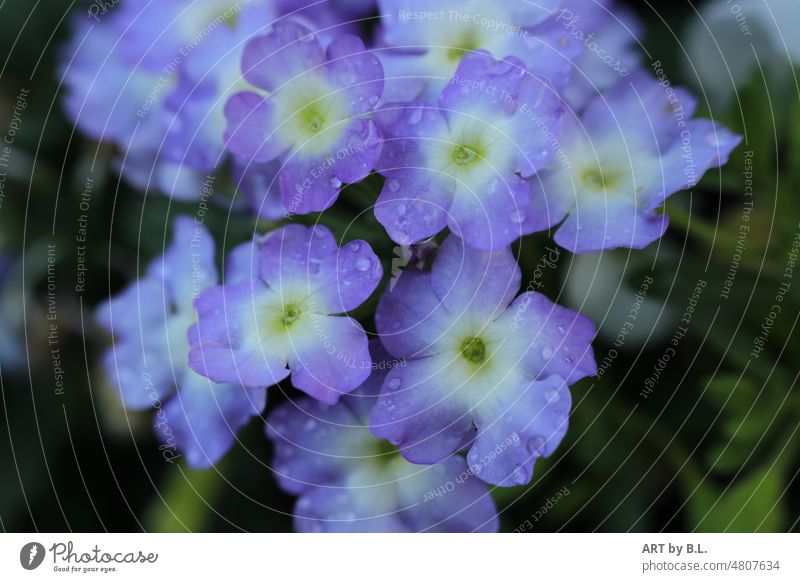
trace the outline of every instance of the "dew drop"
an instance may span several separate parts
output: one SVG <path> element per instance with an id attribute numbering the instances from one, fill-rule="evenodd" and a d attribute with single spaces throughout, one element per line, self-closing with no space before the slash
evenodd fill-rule
<path id="1" fill-rule="evenodd" d="M 492 64 L 491 69 L 492 73 L 496 75 L 502 75 L 510 71 L 513 66 L 511 62 L 504 60 L 498 60 Z"/>
<path id="2" fill-rule="evenodd" d="M 424 110 L 423 106 L 419 105 L 421 106 L 417 106 L 413 109 L 409 118 L 409 122 L 413 125 L 418 124 L 422 120 L 423 116 Z"/>
<path id="3" fill-rule="evenodd" d="M 355 267 L 359 271 L 364 272 L 368 270 L 371 266 L 371 261 L 365 258 L 361 258 L 356 261 Z"/>
<path id="4" fill-rule="evenodd" d="M 350 248 L 351 251 L 354 252 L 358 252 L 360 249 L 360 243 L 356 241 L 356 242 L 351 243 Z"/>
<path id="5" fill-rule="evenodd" d="M 351 85 L 355 82 L 356 78 L 356 74 L 352 64 L 347 61 L 341 61 L 338 73 L 338 78 L 343 84 L 347 86 Z"/>
<path id="6" fill-rule="evenodd" d="M 544 446 L 544 440 L 540 437 L 537 436 L 530 439 L 527 445 L 527 449 L 530 455 L 541 456 Z"/>
<path id="7" fill-rule="evenodd" d="M 398 180 L 394 179 L 390 179 L 387 184 L 389 190 L 393 192 L 397 192 L 400 188 L 400 184 Z"/>
<path id="8" fill-rule="evenodd" d="M 519 210 L 513 210 L 509 217 L 510 221 L 515 224 L 519 224 L 523 222 L 525 218 L 525 216 L 523 212 Z"/>
<path id="9" fill-rule="evenodd" d="M 528 479 L 525 473 L 524 469 L 522 465 L 518 465 L 514 470 L 512 476 L 512 482 L 513 482 L 519 485 L 523 485 L 527 483 Z"/>
<path id="10" fill-rule="evenodd" d="M 342 186 L 342 182 L 338 178 L 334 176 L 335 177 L 331 177 L 329 181 L 330 185 L 334 188 L 339 188 Z"/>
<path id="11" fill-rule="evenodd" d="M 553 355 L 553 351 L 549 346 L 545 346 L 542 350 L 542 357 L 546 359 L 550 359 Z"/>
<path id="12" fill-rule="evenodd" d="M 388 381 L 387 386 L 388 390 L 393 391 L 397 390 L 399 388 L 401 383 L 400 379 L 396 378 L 392 378 L 392 379 Z"/>

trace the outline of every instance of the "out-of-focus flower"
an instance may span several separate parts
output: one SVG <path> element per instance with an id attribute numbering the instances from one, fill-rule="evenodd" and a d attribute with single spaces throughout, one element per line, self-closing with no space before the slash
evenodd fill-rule
<path id="1" fill-rule="evenodd" d="M 560 224 L 554 238 L 558 244 L 575 253 L 593 252 L 620 247 L 642 248 L 663 236 L 668 224 L 668 216 L 656 213 L 669 195 L 694 186 L 706 171 L 724 164 L 741 137 L 709 119 L 692 119 L 697 101 L 687 91 L 666 85 L 638 70 L 607 93 L 594 99 L 579 118 L 567 114 L 561 118 L 559 159 L 553 160 L 550 169 L 542 172 L 533 180 L 532 215 L 532 230 L 544 230 Z"/>
<path id="2" fill-rule="evenodd" d="M 143 277 L 98 308 L 96 317 L 101 326 L 113 335 L 114 344 L 104 355 L 102 361 L 106 375 L 117 389 L 126 408 L 137 410 L 154 409 L 154 426 L 164 445 L 178 447 L 192 467 L 207 467 L 217 461 L 232 446 L 239 428 L 265 408 L 266 389 L 247 388 L 234 384 L 216 384 L 190 370 L 187 365 L 189 346 L 187 334 L 196 317 L 191 301 L 200 290 L 216 282 L 217 274 L 214 265 L 214 242 L 204 227 L 188 217 L 178 217 L 174 222 L 173 241 L 163 256 L 151 263 Z"/>
<path id="3" fill-rule="evenodd" d="M 381 25 L 378 43 L 382 49 L 378 53 L 385 68 L 387 84 L 384 101 L 400 101 L 418 99 L 435 99 L 455 72 L 462 58 L 471 51 L 485 50 L 500 58 L 513 56 L 521 59 L 531 73 L 548 78 L 556 87 L 563 88 L 572 74 L 572 60 L 580 54 L 581 44 L 553 19 L 560 0 L 541 0 L 537 2 L 513 1 L 489 5 L 482 0 L 444 0 L 432 4 L 423 0 L 379 0 Z"/>
<path id="4" fill-rule="evenodd" d="M 632 13 L 611 0 L 563 0 L 555 18 L 556 24 L 562 26 L 567 33 L 581 43 L 584 49 L 574 63 L 574 71 L 562 94 L 573 109 L 581 109 L 596 95 L 605 92 L 633 72 L 641 60 L 637 49 L 638 38 L 641 33 L 641 25 Z"/>
<path id="5" fill-rule="evenodd" d="M 407 366 L 393 368 L 386 377 L 370 422 L 373 432 L 398 447 L 405 458 L 416 463 L 437 463 L 468 446 L 470 471 L 485 481 L 499 485 L 515 485 L 530 482 L 536 458 L 551 455 L 566 432 L 571 400 L 568 385 L 596 372 L 591 346 L 596 329 L 587 318 L 552 303 L 542 294 L 527 292 L 514 299 L 520 287 L 520 270 L 509 248 L 492 253 L 481 253 L 465 247 L 459 238 L 451 236 L 444 242 L 430 272 L 406 271 L 392 290 L 381 298 L 375 318 L 382 342 L 392 356 L 407 361 Z"/>
<path id="6" fill-rule="evenodd" d="M 294 512 L 295 530 L 303 532 L 494 532 L 499 527 L 495 507 L 486 486 L 470 472 L 463 457 L 454 456 L 434 465 L 422 466 L 409 463 L 389 444 L 374 437 L 367 426 L 369 414 L 387 371 L 404 364 L 388 356 L 377 340 L 371 343 L 374 371 L 368 380 L 353 393 L 342 398 L 337 406 L 329 406 L 308 398 L 282 405 L 269 416 L 266 433 L 275 445 L 274 471 L 282 489 L 299 496 Z"/>

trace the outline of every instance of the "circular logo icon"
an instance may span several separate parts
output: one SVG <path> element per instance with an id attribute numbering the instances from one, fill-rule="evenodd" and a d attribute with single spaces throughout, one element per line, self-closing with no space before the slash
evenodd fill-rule
<path id="1" fill-rule="evenodd" d="M 44 559 L 46 554 L 44 546 L 37 542 L 30 542 L 23 546 L 20 552 L 20 562 L 23 568 L 27 570 L 33 570 L 40 566 Z"/>

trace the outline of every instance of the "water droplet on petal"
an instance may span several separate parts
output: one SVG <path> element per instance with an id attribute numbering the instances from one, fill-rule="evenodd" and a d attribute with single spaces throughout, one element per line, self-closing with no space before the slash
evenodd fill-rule
<path id="1" fill-rule="evenodd" d="M 409 123 L 413 125 L 418 124 L 422 120 L 424 111 L 424 107 L 422 105 L 418 105 L 412 109 L 409 119 Z"/>
<path id="2" fill-rule="evenodd" d="M 395 391 L 399 388 L 401 383 L 400 379 L 396 378 L 391 378 L 387 383 L 387 389 L 391 391 Z"/>
<path id="3" fill-rule="evenodd" d="M 510 214 L 509 218 L 512 223 L 519 224 L 523 222 L 525 218 L 525 216 L 523 212 L 519 210 L 515 210 Z"/>
<path id="4" fill-rule="evenodd" d="M 542 350 L 542 357 L 545 359 L 549 359 L 551 358 L 553 354 L 553 350 L 549 346 L 545 346 Z"/>
<path id="5" fill-rule="evenodd" d="M 389 190 L 393 192 L 397 192 L 400 188 L 400 184 L 398 180 L 394 179 L 390 179 L 387 183 Z"/>
<path id="6" fill-rule="evenodd" d="M 541 437 L 537 436 L 532 438 L 528 441 L 527 448 L 529 454 L 536 456 L 541 456 L 544 448 L 545 442 Z"/>
<path id="7" fill-rule="evenodd" d="M 491 67 L 491 72 L 496 75 L 502 75 L 510 71 L 513 66 L 511 62 L 503 60 L 498 60 L 493 63 Z"/>
<path id="8" fill-rule="evenodd" d="M 332 187 L 337 189 L 341 187 L 342 186 L 342 182 L 335 176 L 330 178 L 329 182 Z"/>
<path id="9" fill-rule="evenodd" d="M 345 60 L 339 62 L 338 72 L 337 75 L 339 80 L 343 85 L 347 86 L 351 85 L 355 82 L 356 78 L 356 74 L 352 64 L 349 61 Z"/>
<path id="10" fill-rule="evenodd" d="M 357 270 L 363 272 L 367 271 L 371 266 L 371 261 L 365 258 L 361 258 L 356 261 L 356 265 L 355 265 Z"/>
<path id="11" fill-rule="evenodd" d="M 356 242 L 351 243 L 350 248 L 351 251 L 354 252 L 358 252 L 360 249 L 360 243 L 356 241 Z"/>
<path id="12" fill-rule="evenodd" d="M 519 485 L 523 485 L 528 482 L 528 478 L 522 465 L 518 465 L 514 470 L 511 477 L 511 481 Z"/>

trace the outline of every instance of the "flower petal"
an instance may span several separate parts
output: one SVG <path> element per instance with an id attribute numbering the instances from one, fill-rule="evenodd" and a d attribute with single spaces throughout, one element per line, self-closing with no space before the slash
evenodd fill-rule
<path id="1" fill-rule="evenodd" d="M 566 433 L 571 402 L 569 390 L 563 379 L 557 376 L 552 376 L 546 379 L 519 385 L 517 389 L 485 400 L 476 410 L 475 422 L 477 427 L 477 435 L 467 457 L 471 471 L 480 478 L 489 483 L 502 486 L 524 485 L 530 482 L 535 461 L 540 457 L 547 457 L 554 451 Z"/>
<path id="2" fill-rule="evenodd" d="M 177 394 L 163 407 L 163 415 L 157 414 L 154 419 L 156 431 L 164 445 L 176 444 L 178 449 L 185 455 L 188 465 L 196 469 L 203 469 L 212 466 L 223 457 L 236 440 L 238 431 L 253 417 L 259 415 L 266 405 L 266 389 L 249 389 L 233 384 L 217 384 L 188 370 L 179 383 Z"/>
<path id="3" fill-rule="evenodd" d="M 408 362 L 407 367 L 395 367 L 388 373 L 377 403 L 370 416 L 370 426 L 373 434 L 388 441 L 399 448 L 402 455 L 411 462 L 428 464 L 440 462 L 464 447 L 473 436 L 471 419 L 459 397 L 448 389 L 446 380 L 442 377 L 447 368 L 446 358 L 433 356 Z"/>
<path id="4" fill-rule="evenodd" d="M 288 149 L 289 145 L 280 141 L 279 134 L 275 132 L 276 122 L 276 108 L 272 101 L 252 92 L 240 92 L 231 96 L 225 104 L 224 111 L 227 122 L 225 133 L 226 147 L 233 153 L 247 160 L 258 162 L 267 162 L 274 159 Z"/>
<path id="5" fill-rule="evenodd" d="M 453 317 L 443 307 L 439 299 L 433 291 L 430 273 L 408 270 L 397 279 L 394 287 L 386 291 L 381 298 L 376 311 L 375 322 L 383 344 L 392 355 L 401 358 L 418 358 L 438 353 L 441 349 L 437 343 L 445 335 L 452 322 Z"/>
<path id="6" fill-rule="evenodd" d="M 358 322 L 349 317 L 317 316 L 311 324 L 318 337 L 302 345 L 297 345 L 295 353 L 290 355 L 289 362 L 292 372 L 292 384 L 320 401 L 330 404 L 336 403 L 340 396 L 354 390 L 369 376 L 372 363 L 366 333 Z"/>
<path id="7" fill-rule="evenodd" d="M 521 367 L 530 378 L 539 380 L 555 374 L 565 379 L 572 384 L 587 376 L 595 375 L 597 370 L 591 345 L 596 333 L 596 327 L 590 319 L 583 315 L 554 303 L 541 293 L 527 292 L 519 296 L 502 316 L 491 325 L 505 337 L 503 345 L 503 357 L 508 359 L 510 367 Z"/>
<path id="8" fill-rule="evenodd" d="M 521 280 L 521 271 L 509 247 L 490 253 L 479 252 L 468 248 L 460 238 L 450 235 L 442 245 L 432 268 L 431 283 L 434 291 L 448 311 L 454 315 L 471 312 L 482 315 L 497 316 L 505 309 L 519 291 Z"/>
<path id="9" fill-rule="evenodd" d="M 357 239 L 345 245 L 333 256 L 324 261 L 319 268 L 317 296 L 321 302 L 319 307 L 329 313 L 341 313 L 354 310 L 370 297 L 380 283 L 383 273 L 381 262 L 368 243 Z"/>
<path id="10" fill-rule="evenodd" d="M 272 25 L 271 33 L 251 39 L 245 47 L 242 59 L 242 71 L 246 80 L 257 87 L 270 91 L 274 91 L 283 85 L 308 71 L 320 66 L 325 62 L 325 54 L 319 41 L 309 29 L 291 20 L 281 20 Z"/>

